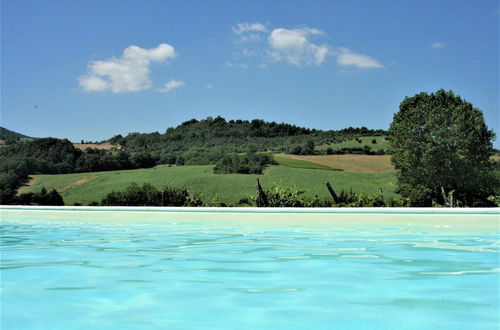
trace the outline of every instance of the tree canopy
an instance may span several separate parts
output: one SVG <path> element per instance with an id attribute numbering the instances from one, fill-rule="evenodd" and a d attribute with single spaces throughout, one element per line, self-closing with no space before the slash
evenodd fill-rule
<path id="1" fill-rule="evenodd" d="M 399 171 L 398 177 L 399 193 L 405 197 L 409 197 L 415 206 L 431 206 L 433 201 L 444 204 L 446 199 L 442 195 L 453 194 L 455 199 L 466 206 L 483 206 L 488 205 L 487 197 L 498 188 L 498 181 L 493 170 L 493 162 L 489 159 L 492 152 L 492 143 L 495 133 L 487 128 L 481 111 L 452 92 L 441 90 L 431 94 L 423 93 L 403 99 L 389 129 L 391 144 L 392 162 Z"/>

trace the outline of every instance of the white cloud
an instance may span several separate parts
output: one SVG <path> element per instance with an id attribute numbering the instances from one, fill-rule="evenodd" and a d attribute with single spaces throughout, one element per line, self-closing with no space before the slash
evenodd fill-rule
<path id="1" fill-rule="evenodd" d="M 232 27 L 232 30 L 235 35 L 238 36 L 238 41 L 241 42 L 256 41 L 260 41 L 262 33 L 268 32 L 267 28 L 264 24 L 260 23 L 238 23 L 236 26 Z"/>
<path id="2" fill-rule="evenodd" d="M 111 90 L 113 93 L 134 92 L 151 88 L 152 84 L 150 77 L 150 66 L 151 62 L 161 62 L 177 57 L 173 47 L 163 42 L 155 48 L 146 49 L 133 45 L 126 48 L 120 58 L 112 58 L 108 60 L 96 61 L 91 62 L 88 67 L 88 74 L 79 77 L 80 87 L 87 92 Z"/>
<path id="3" fill-rule="evenodd" d="M 318 42 L 317 39 L 326 36 L 324 32 L 318 29 L 306 27 L 298 28 L 281 28 L 269 29 L 266 25 L 259 23 L 241 23 L 232 28 L 233 32 L 238 38 L 235 43 L 237 49 L 232 52 L 232 57 L 231 61 L 226 61 L 225 65 L 228 67 L 241 68 L 261 68 L 266 67 L 268 62 L 282 62 L 298 67 L 316 65 L 318 66 L 324 63 L 328 56 L 334 56 L 338 65 L 343 66 L 350 66 L 358 69 L 381 68 L 385 67 L 379 61 L 367 55 L 353 52 L 347 48 L 341 47 L 335 48 L 326 43 Z M 265 37 L 265 41 L 261 39 Z M 245 42 L 252 41 L 252 43 Z"/>
<path id="4" fill-rule="evenodd" d="M 348 48 L 338 48 L 338 52 L 336 52 L 337 58 L 337 64 L 344 66 L 355 66 L 358 68 L 381 68 L 384 66 L 373 58 L 369 56 L 363 54 L 359 54 L 351 52 Z"/>
<path id="5" fill-rule="evenodd" d="M 79 78 L 80 82 L 80 86 L 86 91 L 90 92 L 95 91 L 104 91 L 109 88 L 109 83 L 104 80 L 96 76 L 83 76 Z"/>
<path id="6" fill-rule="evenodd" d="M 181 81 L 177 81 L 172 79 L 166 83 L 165 84 L 163 88 L 161 88 L 157 89 L 157 91 L 165 93 L 177 88 L 179 88 L 186 85 L 185 84 L 185 83 Z"/>
<path id="7" fill-rule="evenodd" d="M 440 49 L 444 47 L 444 44 L 440 42 L 433 42 L 431 45 L 432 48 L 436 49 Z"/>
<path id="8" fill-rule="evenodd" d="M 272 31 L 268 38 L 268 43 L 271 49 L 268 53 L 272 61 L 279 62 L 286 62 L 292 65 L 298 66 L 307 65 L 321 65 L 329 51 L 329 47 L 326 45 L 319 45 L 312 43 L 309 39 L 310 36 L 324 34 L 320 30 L 308 28 L 293 29 L 277 28 Z"/>
<path id="9" fill-rule="evenodd" d="M 267 32 L 268 30 L 266 26 L 264 24 L 260 23 L 239 23 L 234 27 L 233 26 L 232 30 L 235 34 L 239 35 L 250 32 Z"/>
<path id="10" fill-rule="evenodd" d="M 212 84 L 208 84 L 204 87 L 207 89 L 212 89 L 214 86 Z"/>

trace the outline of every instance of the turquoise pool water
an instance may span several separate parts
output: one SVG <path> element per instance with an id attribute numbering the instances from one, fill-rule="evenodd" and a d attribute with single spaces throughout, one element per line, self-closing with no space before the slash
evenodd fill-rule
<path id="1" fill-rule="evenodd" d="M 444 329 L 498 329 L 499 320 L 499 243 L 498 228 L 454 228 L 447 225 L 426 226 L 385 224 L 323 224 L 316 226 L 307 223 L 255 225 L 226 221 L 149 221 L 143 218 L 127 224 L 105 222 L 107 215 L 98 215 L 94 222 L 73 217 L 71 221 L 56 221 L 35 216 L 19 218 L 3 214 L 1 225 L 1 329 L 126 329 L 149 328 L 176 329 Z"/>

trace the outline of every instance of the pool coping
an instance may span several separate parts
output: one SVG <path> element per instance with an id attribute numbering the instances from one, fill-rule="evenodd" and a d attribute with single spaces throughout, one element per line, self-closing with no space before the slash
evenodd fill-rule
<path id="1" fill-rule="evenodd" d="M 372 207 L 364 208 L 270 208 L 244 207 L 142 207 L 128 206 L 124 207 L 108 206 L 97 207 L 93 206 L 31 206 L 9 205 L 0 205 L 0 213 L 2 210 L 45 211 L 72 211 L 85 212 L 89 211 L 94 212 L 143 212 L 166 213 L 224 213 L 247 214 L 251 213 L 264 214 L 395 214 L 450 215 L 465 215 L 469 214 L 480 215 L 500 215 L 500 208 L 394 208 L 380 207 L 376 208 Z"/>

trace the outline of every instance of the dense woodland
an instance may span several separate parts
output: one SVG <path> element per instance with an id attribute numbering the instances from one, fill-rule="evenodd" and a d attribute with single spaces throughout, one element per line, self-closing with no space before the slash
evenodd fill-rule
<path id="1" fill-rule="evenodd" d="M 183 123 L 175 128 L 169 128 L 163 135 L 158 132 L 145 134 L 137 133 L 131 133 L 124 137 L 120 135 L 115 136 L 109 140 L 112 144 L 121 145 L 132 153 L 149 154 L 163 164 L 196 165 L 213 164 L 227 154 L 247 152 L 248 150 L 308 154 L 316 154 L 314 146 L 330 143 L 337 143 L 360 136 L 377 135 L 387 135 L 385 130 L 370 130 L 365 127 L 359 128 L 349 128 L 337 131 L 323 131 L 305 128 L 283 123 L 269 122 L 257 119 L 251 121 L 241 120 L 226 120 L 220 116 L 215 118 L 209 117 L 203 120 L 192 119 Z"/>

